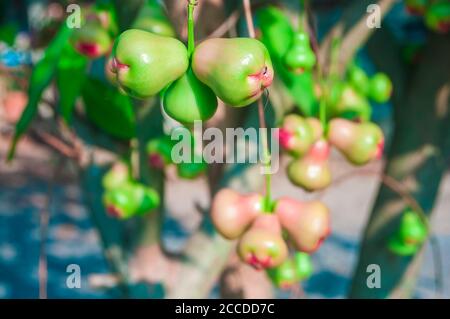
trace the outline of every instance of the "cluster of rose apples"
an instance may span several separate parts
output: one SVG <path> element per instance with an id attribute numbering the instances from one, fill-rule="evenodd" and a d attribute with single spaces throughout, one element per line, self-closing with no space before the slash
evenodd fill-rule
<path id="1" fill-rule="evenodd" d="M 131 176 L 129 166 L 122 162 L 117 162 L 112 167 L 103 177 L 102 182 L 104 189 L 103 202 L 107 212 L 110 216 L 121 219 L 127 219 L 136 216 L 144 215 L 152 211 L 158 207 L 160 203 L 160 197 L 157 191 L 133 180 Z"/>
<path id="2" fill-rule="evenodd" d="M 405 0 L 405 4 L 408 11 L 409 12 L 414 15 L 423 16 L 426 26 L 430 29 L 437 32 L 442 33 L 448 33 L 450 30 L 450 2 L 447 0 Z"/>
<path id="3" fill-rule="evenodd" d="M 241 194 L 231 189 L 222 189 L 215 196 L 212 203 L 211 215 L 214 226 L 221 235 L 230 240 L 238 240 L 237 252 L 242 260 L 257 269 L 272 268 L 282 265 L 288 257 L 289 253 L 288 244 L 292 245 L 297 251 L 311 253 L 317 250 L 323 241 L 330 233 L 330 218 L 328 208 L 319 201 L 303 202 L 287 197 L 283 197 L 273 202 L 267 202 L 266 198 L 259 193 Z"/>
<path id="4" fill-rule="evenodd" d="M 317 85 L 316 94 L 319 99 L 326 98 L 327 112 L 328 118 L 339 117 L 362 121 L 368 121 L 371 117 L 372 109 L 370 101 L 377 103 L 383 103 L 388 102 L 392 94 L 393 88 L 392 82 L 388 76 L 381 72 L 375 74 L 371 77 L 360 67 L 352 62 L 345 75 L 345 78 L 334 82 L 329 86 L 329 91 L 324 94 L 322 88 Z"/>
<path id="5" fill-rule="evenodd" d="M 292 183 L 308 191 L 314 191 L 321 190 L 329 186 L 332 180 L 331 171 L 329 165 L 330 147 L 334 146 L 351 163 L 355 165 L 364 165 L 376 158 L 380 158 L 383 152 L 384 140 L 383 132 L 376 124 L 369 122 L 356 122 L 345 119 L 337 118 L 333 119 L 329 122 L 326 135 L 321 124 L 316 118 L 305 118 L 294 114 L 286 116 L 279 131 L 279 138 L 281 147 L 294 157 L 288 166 L 288 177 Z"/>

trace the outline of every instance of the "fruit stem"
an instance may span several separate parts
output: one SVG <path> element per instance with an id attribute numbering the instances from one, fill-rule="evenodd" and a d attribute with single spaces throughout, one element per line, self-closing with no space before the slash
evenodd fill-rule
<path id="1" fill-rule="evenodd" d="M 131 155 L 130 156 L 130 165 L 131 175 L 134 180 L 139 180 L 140 176 L 140 172 L 139 165 L 140 165 L 139 160 L 139 143 L 137 138 L 133 138 L 130 142 Z"/>
<path id="2" fill-rule="evenodd" d="M 299 5 L 300 5 L 299 14 L 299 22 L 298 20 L 299 26 L 299 32 L 305 31 L 305 30 L 307 27 L 307 16 L 308 0 L 300 0 Z"/>
<path id="3" fill-rule="evenodd" d="M 188 0 L 188 57 L 190 58 L 192 55 L 194 51 L 195 47 L 195 43 L 194 22 L 194 9 L 197 4 L 197 0 Z"/>
<path id="4" fill-rule="evenodd" d="M 264 211 L 268 213 L 272 213 L 273 211 L 271 193 L 271 158 L 269 149 L 268 144 L 267 127 L 265 119 L 263 100 L 259 98 L 258 102 L 258 106 L 259 124 L 263 150 L 263 160 L 265 180 L 265 188 Z M 252 14 L 250 0 L 243 0 L 243 4 L 249 36 L 252 38 L 256 38 L 255 29 Z"/>

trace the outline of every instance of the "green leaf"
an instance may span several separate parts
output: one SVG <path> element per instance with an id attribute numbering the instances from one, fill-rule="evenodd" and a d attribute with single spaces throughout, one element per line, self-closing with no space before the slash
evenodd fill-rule
<path id="1" fill-rule="evenodd" d="M 68 125 L 72 120 L 72 116 L 76 100 L 80 93 L 87 75 L 86 70 L 88 62 L 88 59 L 77 52 L 73 48 L 69 43 L 67 43 L 61 55 L 58 65 L 56 82 L 59 92 L 60 102 L 59 100 L 60 111 L 62 116 Z"/>
<path id="2" fill-rule="evenodd" d="M 82 96 L 85 106 L 86 115 L 95 125 L 107 133 L 115 137 L 122 139 L 130 139 L 136 136 L 136 127 L 134 111 L 132 102 L 129 97 L 121 93 L 115 88 L 99 80 L 92 78 L 88 78 L 85 83 L 82 89 Z"/>
<path id="3" fill-rule="evenodd" d="M 283 56 L 289 48 L 294 32 L 293 28 L 288 17 L 279 9 L 272 6 L 268 6 L 257 11 L 258 24 L 262 35 L 261 40 L 265 45 L 269 51 L 275 70 L 275 74 L 281 81 L 302 113 L 307 116 L 317 115 L 318 111 L 318 105 L 317 100 L 314 94 L 314 83 L 312 75 L 309 71 L 302 74 L 295 74 L 289 71 L 283 64 Z"/>
<path id="4" fill-rule="evenodd" d="M 17 143 L 28 128 L 37 112 L 39 102 L 43 92 L 51 82 L 55 73 L 60 55 L 64 46 L 68 41 L 71 31 L 64 23 L 44 53 L 44 57 L 34 66 L 29 84 L 28 93 L 28 103 L 15 127 L 15 133 L 9 149 L 7 158 L 9 162 L 14 156 Z"/>
<path id="5" fill-rule="evenodd" d="M 0 27 L 0 42 L 2 41 L 6 43 L 7 45 L 12 46 L 14 43 L 16 36 L 17 33 L 19 29 L 17 24 L 15 23 L 9 23 L 5 25 Z"/>

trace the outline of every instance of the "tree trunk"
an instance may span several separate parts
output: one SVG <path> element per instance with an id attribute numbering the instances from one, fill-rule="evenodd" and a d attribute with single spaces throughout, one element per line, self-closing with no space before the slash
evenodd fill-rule
<path id="1" fill-rule="evenodd" d="M 384 63 L 385 68 L 394 80 L 394 88 L 399 83 L 399 92 L 394 97 L 394 122 L 395 126 L 391 148 L 387 158 L 385 173 L 402 183 L 421 206 L 427 215 L 431 215 L 442 177 L 446 170 L 449 153 L 448 146 L 449 116 L 448 112 L 449 102 L 450 60 L 450 38 L 446 36 L 431 35 L 425 48 L 421 63 L 414 69 L 410 67 L 408 73 L 399 74 L 399 62 L 394 51 L 385 45 L 390 41 L 385 41 L 380 30 L 369 45 L 369 49 L 376 47 L 377 56 L 373 56 L 376 63 Z M 381 186 L 371 215 L 363 236 L 359 260 L 353 280 L 349 296 L 351 298 L 407 298 L 411 297 L 420 266 L 421 254 L 411 257 L 400 257 L 389 252 L 387 248 L 387 240 L 399 225 L 401 214 L 407 205 L 398 195 L 385 186 Z M 381 287 L 370 289 L 366 283 L 368 275 L 367 268 L 369 264 L 378 264 L 381 270 Z M 400 79 L 410 79 L 402 87 Z"/>

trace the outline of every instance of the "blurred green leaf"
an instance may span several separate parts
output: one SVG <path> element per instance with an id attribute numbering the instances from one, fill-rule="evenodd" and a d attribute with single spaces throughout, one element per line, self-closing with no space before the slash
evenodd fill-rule
<path id="1" fill-rule="evenodd" d="M 16 35 L 17 34 L 19 29 L 17 24 L 15 23 L 8 23 L 8 24 L 1 26 L 0 27 L 0 41 L 4 41 L 7 45 L 12 46 L 14 43 Z"/>
<path id="2" fill-rule="evenodd" d="M 58 61 L 64 46 L 67 42 L 72 30 L 67 27 L 65 23 L 64 23 L 45 51 L 44 56 L 34 67 L 32 72 L 28 90 L 28 103 L 23 112 L 20 119 L 16 124 L 15 133 L 7 155 L 8 161 L 14 157 L 16 146 L 18 141 L 28 128 L 37 112 L 39 102 L 43 92 L 51 82 L 56 71 Z"/>
<path id="3" fill-rule="evenodd" d="M 67 43 L 62 53 L 58 64 L 58 68 L 56 78 L 56 82 L 59 92 L 60 101 L 59 102 L 61 114 L 67 124 L 70 124 L 72 120 L 72 115 L 77 97 L 80 95 L 82 87 L 87 75 L 86 70 L 88 62 L 88 59 L 77 52 L 73 48 L 69 43 Z"/>
<path id="4" fill-rule="evenodd" d="M 115 88 L 99 80 L 92 78 L 88 78 L 85 83 L 82 89 L 82 97 L 84 101 L 86 114 L 89 119 L 98 127 L 107 133 L 115 137 L 122 139 L 130 139 L 136 136 L 136 127 L 135 116 L 132 102 L 128 96 L 122 94 Z"/>

